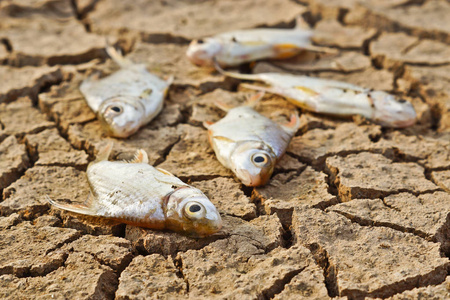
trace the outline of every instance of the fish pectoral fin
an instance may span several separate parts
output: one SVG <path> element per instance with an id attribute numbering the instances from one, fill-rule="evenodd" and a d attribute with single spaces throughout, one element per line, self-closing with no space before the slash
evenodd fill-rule
<path id="1" fill-rule="evenodd" d="M 227 142 L 234 143 L 235 141 L 227 137 L 221 136 L 212 136 L 213 139 L 217 139 L 218 140 Z"/>
<path id="2" fill-rule="evenodd" d="M 219 100 L 215 100 L 214 102 L 215 106 L 216 106 L 220 109 L 226 112 L 227 112 L 233 108 L 232 106 L 223 102 Z"/>
<path id="3" fill-rule="evenodd" d="M 143 163 L 148 164 L 149 161 L 148 156 L 148 155 L 145 150 L 141 149 L 138 149 L 135 154 L 133 159 L 128 162 L 131 163 Z"/>
<path id="4" fill-rule="evenodd" d="M 288 123 L 281 125 L 285 130 L 291 133 L 295 133 L 297 131 L 301 124 L 300 118 L 297 112 L 291 114 L 290 120 Z"/>
<path id="5" fill-rule="evenodd" d="M 167 175 L 175 177 L 175 175 L 174 175 L 168 171 L 164 169 L 157 167 L 156 169 L 162 173 Z"/>
<path id="6" fill-rule="evenodd" d="M 285 43 L 287 44 L 279 44 L 274 46 L 273 49 L 275 53 L 275 54 L 274 58 L 281 59 L 288 58 L 293 56 L 299 53 L 299 52 L 304 49 L 294 44 Z"/>
<path id="7" fill-rule="evenodd" d="M 108 159 L 111 153 L 113 146 L 114 145 L 112 141 L 109 141 L 104 147 L 100 148 L 96 157 L 96 162 L 105 160 L 109 160 Z"/>
<path id="8" fill-rule="evenodd" d="M 265 91 L 260 91 L 257 93 L 247 97 L 246 104 L 247 106 L 251 107 L 255 107 L 260 100 L 264 97 L 265 93 Z"/>
<path id="9" fill-rule="evenodd" d="M 254 85 L 253 84 L 241 83 L 240 86 L 242 86 L 242 87 L 254 90 L 276 94 L 278 93 L 274 88 L 262 86 Z"/>
<path id="10" fill-rule="evenodd" d="M 303 92 L 309 95 L 310 96 L 316 96 L 320 94 L 315 91 L 307 87 L 301 86 L 294 86 L 294 88 Z"/>
<path id="11" fill-rule="evenodd" d="M 79 204 L 64 204 L 57 202 L 52 199 L 47 195 L 46 194 L 47 201 L 52 205 L 58 208 L 76 213 L 93 216 L 97 215 L 95 211 L 92 208 L 92 206 L 88 206 Z M 88 196 L 91 197 L 92 195 Z"/>
<path id="12" fill-rule="evenodd" d="M 215 123 L 211 121 L 205 121 L 202 123 L 205 128 L 207 129 Z"/>

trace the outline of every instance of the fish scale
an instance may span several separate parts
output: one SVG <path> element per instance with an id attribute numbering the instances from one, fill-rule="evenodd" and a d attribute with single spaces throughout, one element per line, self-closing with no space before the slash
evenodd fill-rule
<path id="1" fill-rule="evenodd" d="M 117 51 L 111 47 L 107 47 L 107 52 L 121 68 L 117 71 L 103 78 L 98 78 L 98 76 L 90 76 L 81 83 L 80 90 L 85 98 L 88 105 L 97 115 L 97 117 L 110 136 L 122 138 L 126 138 L 133 134 L 141 127 L 147 124 L 159 114 L 163 107 L 163 101 L 172 80 L 164 81 L 157 76 L 149 72 L 144 64 L 135 64 L 125 58 Z"/>
<path id="2" fill-rule="evenodd" d="M 226 167 L 232 170 L 235 174 L 245 185 L 252 186 L 264 185 L 269 179 L 276 163 L 284 153 L 291 139 L 299 127 L 300 123 L 297 113 L 293 114 L 292 118 L 290 123 L 282 126 L 256 112 L 251 106 L 263 96 L 257 94 L 253 102 L 248 105 L 230 109 L 224 118 L 213 124 L 206 122 L 204 124 L 208 129 L 209 140 L 219 161 Z"/>
<path id="3" fill-rule="evenodd" d="M 144 150 L 139 150 L 136 154 L 135 159 L 129 162 L 123 161 L 107 161 L 112 145 L 100 151 L 97 160 L 90 163 L 86 172 L 91 192 L 86 205 L 72 205 L 60 203 L 49 199 L 50 203 L 56 207 L 77 213 L 94 216 L 100 216 L 110 218 L 130 224 L 156 229 L 168 229 L 185 233 L 189 235 L 200 237 L 216 233 L 221 227 L 222 222 L 220 215 L 215 207 L 205 195 L 199 190 L 186 184 L 176 177 L 165 170 L 154 168 L 148 164 L 148 157 Z M 190 207 L 196 207 L 192 211 Z"/>
<path id="4" fill-rule="evenodd" d="M 222 136 L 236 141 L 247 140 L 263 141 L 266 144 L 273 150 L 276 156 L 280 156 L 284 153 L 283 146 L 287 143 L 289 143 L 290 135 L 277 124 L 271 120 L 263 116 L 248 106 L 242 106 L 231 109 L 224 118 L 209 127 L 212 132 L 212 137 Z"/>

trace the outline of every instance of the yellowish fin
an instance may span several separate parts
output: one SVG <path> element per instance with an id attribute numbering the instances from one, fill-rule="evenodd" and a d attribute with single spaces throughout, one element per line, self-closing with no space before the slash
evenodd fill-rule
<path id="1" fill-rule="evenodd" d="M 297 46 L 298 45 L 292 44 L 278 44 L 273 47 L 275 54 L 274 58 L 279 59 L 284 59 L 289 58 L 298 54 L 302 49 Z"/>
<path id="2" fill-rule="evenodd" d="M 164 174 L 175 177 L 175 175 L 174 175 L 168 171 L 164 169 L 160 168 L 156 168 L 157 170 Z"/>
<path id="3" fill-rule="evenodd" d="M 62 209 L 76 213 L 87 215 L 95 216 L 96 214 L 97 213 L 93 210 L 92 203 L 92 199 L 93 197 L 91 193 L 86 201 L 87 205 L 77 204 L 64 204 L 57 202 L 53 200 L 48 196 L 46 196 L 48 202 L 52 205 L 58 208 Z"/>
<path id="4" fill-rule="evenodd" d="M 210 121 L 204 121 L 203 124 L 204 127 L 208 129 L 210 126 L 214 124 L 214 122 Z"/>
<path id="5" fill-rule="evenodd" d="M 263 41 L 260 41 L 257 40 L 253 41 L 245 41 L 241 42 L 239 41 L 237 42 L 245 46 L 262 46 L 267 45 L 267 43 Z"/>
<path id="6" fill-rule="evenodd" d="M 302 86 L 295 86 L 294 88 L 299 90 L 311 96 L 316 96 L 320 94 L 315 91 L 309 88 Z"/>
<path id="7" fill-rule="evenodd" d="M 148 156 L 148 155 L 145 150 L 141 149 L 140 149 L 138 150 L 137 150 L 134 156 L 134 159 L 130 160 L 129 163 L 144 163 L 148 164 L 149 161 Z"/>
<path id="8" fill-rule="evenodd" d="M 298 129 L 300 126 L 300 119 L 298 113 L 293 113 L 290 118 L 290 121 L 287 123 L 282 125 L 282 127 L 286 129 L 287 131 L 295 133 Z"/>
<path id="9" fill-rule="evenodd" d="M 255 107 L 260 100 L 264 97 L 265 93 L 264 91 L 261 91 L 257 93 L 252 95 L 247 98 L 246 105 L 250 107 Z"/>
<path id="10" fill-rule="evenodd" d="M 232 143 L 235 143 L 235 141 L 229 138 L 222 136 L 213 136 L 213 138 L 218 140 Z"/>
<path id="11" fill-rule="evenodd" d="M 104 148 L 99 149 L 95 162 L 106 160 L 108 160 L 112 150 L 113 146 L 113 142 L 109 142 L 108 144 L 103 147 Z"/>

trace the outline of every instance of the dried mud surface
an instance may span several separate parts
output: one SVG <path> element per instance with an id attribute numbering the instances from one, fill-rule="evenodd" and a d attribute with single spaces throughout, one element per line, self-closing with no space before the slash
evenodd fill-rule
<path id="1" fill-rule="evenodd" d="M 450 299 L 450 51 L 449 2 L 440 0 L 369 0 L 272 0 L 170 1 L 68 0 L 17 1 L 2 0 L 0 9 L 0 299 L 434 299 Z M 314 44 L 338 49 L 338 54 L 304 53 L 287 61 L 262 61 L 243 68 L 255 72 L 276 71 L 342 80 L 394 93 L 412 102 L 418 114 L 417 124 L 407 129 L 384 129 L 361 118 L 341 119 L 303 112 L 276 95 L 266 95 L 255 109 L 281 123 L 296 108 L 302 123 L 286 154 L 277 166 L 269 185 L 256 188 L 244 187 L 216 160 L 201 122 L 218 120 L 225 114 L 213 104 L 215 98 L 234 106 L 243 103 L 248 92 L 235 80 L 227 79 L 210 69 L 202 69 L 190 64 L 184 54 L 191 39 L 229 30 L 262 27 L 293 27 L 298 15 L 316 29 Z M 84 172 L 100 148 L 111 140 L 115 143 L 112 159 L 130 159 L 137 147 L 145 149 L 152 165 L 162 167 L 205 192 L 221 213 L 224 224 L 222 231 L 203 239 L 193 239 L 171 232 L 149 230 L 108 220 L 83 216 L 51 208 L 45 197 L 82 204 L 89 193 Z M 108 138 L 78 90 L 79 83 L 93 72 L 110 73 L 117 69 L 104 52 L 105 38 L 123 50 L 132 61 L 147 64 L 149 70 L 161 76 L 175 76 L 163 112 L 153 121 L 127 140 Z"/>

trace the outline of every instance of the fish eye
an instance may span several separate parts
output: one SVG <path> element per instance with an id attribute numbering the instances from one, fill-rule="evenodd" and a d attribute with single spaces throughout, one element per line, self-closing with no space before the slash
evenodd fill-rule
<path id="1" fill-rule="evenodd" d="M 184 209 L 184 212 L 187 218 L 192 219 L 199 219 L 204 217 L 205 215 L 205 209 L 203 205 L 197 202 L 193 201 L 187 203 Z"/>
<path id="2" fill-rule="evenodd" d="M 204 40 L 202 39 L 198 39 L 197 42 L 199 44 L 203 44 L 204 42 Z"/>
<path id="3" fill-rule="evenodd" d="M 257 153 L 253 155 L 251 159 L 252 159 L 253 164 L 257 166 L 262 167 L 269 163 L 269 159 L 268 155 L 267 155 L 263 153 Z"/>
<path id="4" fill-rule="evenodd" d="M 121 106 L 115 105 L 111 105 L 113 106 L 109 106 L 107 109 L 107 111 L 110 111 L 115 114 L 119 114 L 122 113 L 123 110 Z"/>

